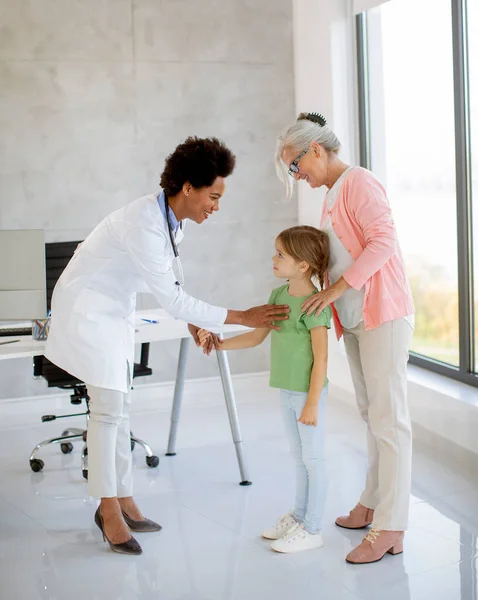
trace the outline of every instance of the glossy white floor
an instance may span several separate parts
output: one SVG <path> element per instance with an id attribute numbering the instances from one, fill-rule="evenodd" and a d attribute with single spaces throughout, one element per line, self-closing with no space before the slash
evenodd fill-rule
<path id="1" fill-rule="evenodd" d="M 363 426 L 351 409 L 330 398 L 328 418 L 328 467 L 330 483 L 323 548 L 295 555 L 276 555 L 258 533 L 292 505 L 293 493 L 293 471 L 282 429 L 276 393 L 268 389 L 265 377 L 253 377 L 235 380 L 242 429 L 253 484 L 249 489 L 238 486 L 239 477 L 224 407 L 217 382 L 189 383 L 180 431 L 179 452 L 175 458 L 162 457 L 167 440 L 169 387 L 136 390 L 133 431 L 149 441 L 162 459 L 158 469 L 148 469 L 139 450 L 134 452 L 136 497 L 144 513 L 164 525 L 162 533 L 137 535 L 145 553 L 135 559 L 110 552 L 92 521 L 96 505 L 87 495 L 79 467 L 79 445 L 71 456 L 61 456 L 57 447 L 44 450 L 45 470 L 37 475 L 28 470 L 28 454 L 35 443 L 60 431 L 65 422 L 38 424 L 35 404 L 27 418 L 21 414 L 0 423 L 0 599 L 5 600 L 256 600 L 294 600 L 298 599 L 347 600 L 362 598 L 377 600 L 477 600 L 478 469 L 450 462 L 415 445 L 411 528 L 407 536 L 404 555 L 393 557 L 388 555 L 378 564 L 359 567 L 345 564 L 344 556 L 363 537 L 363 532 L 350 532 L 334 527 L 334 518 L 353 506 L 359 495 L 365 470 Z"/>

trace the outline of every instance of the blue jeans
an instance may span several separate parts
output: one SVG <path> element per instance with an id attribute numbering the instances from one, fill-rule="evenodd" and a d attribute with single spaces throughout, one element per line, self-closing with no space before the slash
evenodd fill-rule
<path id="1" fill-rule="evenodd" d="M 298 422 L 307 399 L 307 393 L 281 390 L 280 395 L 284 423 L 292 456 L 296 466 L 296 498 L 293 516 L 311 534 L 316 534 L 321 530 L 326 497 L 327 479 L 325 465 L 324 443 L 326 407 L 328 388 L 325 387 L 320 397 L 318 413 L 318 423 L 316 427 L 302 424 Z"/>

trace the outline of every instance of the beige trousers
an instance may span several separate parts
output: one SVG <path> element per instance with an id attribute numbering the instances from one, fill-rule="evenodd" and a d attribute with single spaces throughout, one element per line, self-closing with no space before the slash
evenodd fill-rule
<path id="1" fill-rule="evenodd" d="M 408 354 L 414 330 L 409 320 L 403 318 L 385 323 L 376 329 L 366 330 L 363 322 L 353 329 L 344 330 L 344 341 L 360 414 L 367 424 L 368 458 L 369 462 L 365 488 L 360 500 L 361 505 L 375 510 L 373 525 L 375 529 L 402 531 L 408 527 L 411 481 L 412 439 L 411 424 L 407 402 L 407 368 Z"/>

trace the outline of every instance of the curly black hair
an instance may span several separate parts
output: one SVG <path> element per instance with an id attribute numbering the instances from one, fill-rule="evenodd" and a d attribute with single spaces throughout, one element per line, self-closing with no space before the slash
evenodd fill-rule
<path id="1" fill-rule="evenodd" d="M 167 196 L 172 197 L 180 192 L 184 184 L 188 181 L 195 189 L 212 186 L 217 177 L 228 177 L 233 171 L 235 166 L 236 158 L 232 152 L 227 148 L 225 144 L 216 138 L 200 138 L 195 136 L 188 138 L 181 144 L 167 157 L 160 184 Z"/>

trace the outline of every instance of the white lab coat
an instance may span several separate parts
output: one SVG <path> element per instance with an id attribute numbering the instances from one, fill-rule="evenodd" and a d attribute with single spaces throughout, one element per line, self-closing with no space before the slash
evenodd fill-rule
<path id="1" fill-rule="evenodd" d="M 137 292 L 151 292 L 170 315 L 206 328 L 224 324 L 227 314 L 227 309 L 210 305 L 188 295 L 177 285 L 172 269 L 174 255 L 165 218 L 159 207 L 156 195 L 150 195 L 139 199 L 112 213 L 102 221 L 79 247 L 58 281 L 52 299 L 50 331 L 46 346 L 45 356 L 56 365 L 83 381 L 95 386 L 119 391 L 126 393 L 130 384 L 128 380 L 128 362 L 132 371 L 134 360 L 134 317 Z M 175 239 L 178 244 L 184 236 L 180 229 Z"/>

